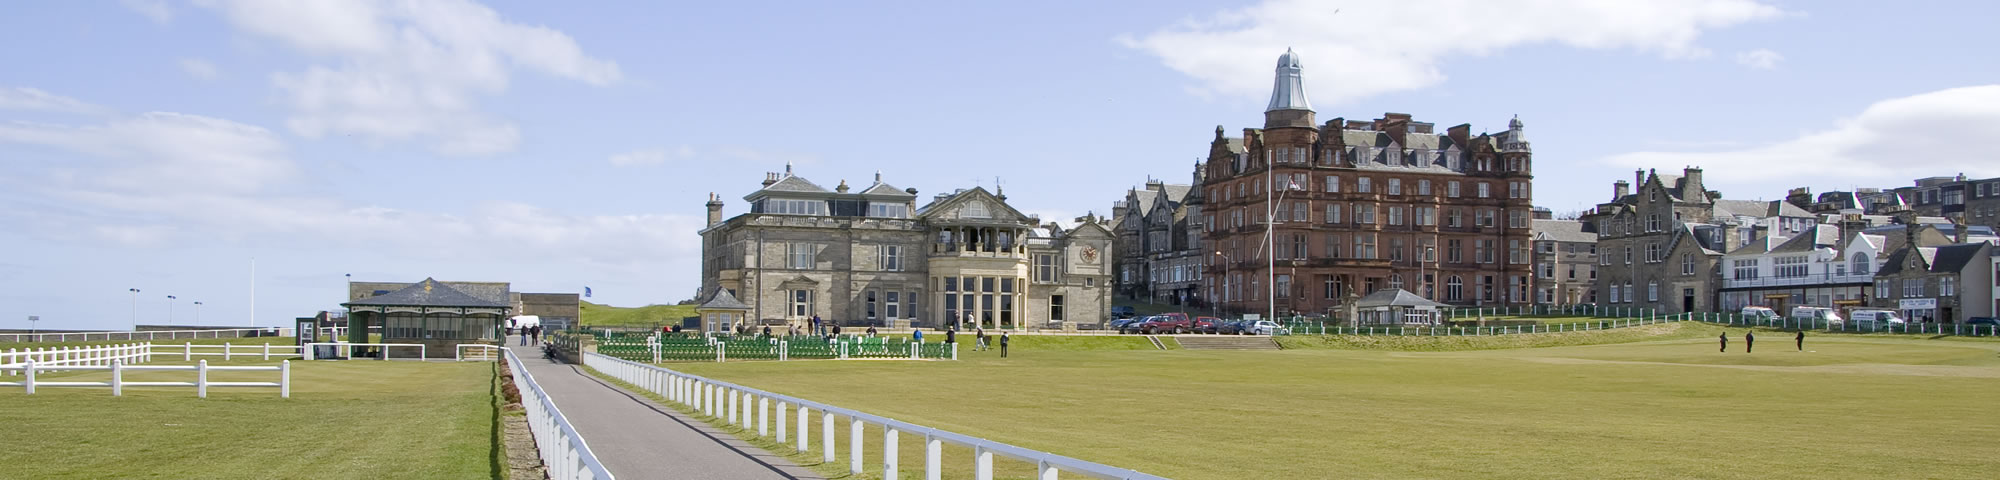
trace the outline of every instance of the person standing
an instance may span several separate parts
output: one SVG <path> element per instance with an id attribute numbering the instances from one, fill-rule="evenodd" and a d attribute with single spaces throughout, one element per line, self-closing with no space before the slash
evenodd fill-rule
<path id="1" fill-rule="evenodd" d="M 983 327 L 976 328 L 975 337 L 976 341 L 975 346 L 975 351 L 985 350 L 987 346 L 986 335 L 984 334 Z"/>
<path id="2" fill-rule="evenodd" d="M 956 325 L 954 325 L 946 331 L 945 343 L 950 344 L 955 344 L 955 339 Z"/>
<path id="3" fill-rule="evenodd" d="M 1727 336 L 1726 332 L 1722 332 L 1719 336 L 1720 347 L 1719 352 L 1726 352 L 1727 344 Z"/>
<path id="4" fill-rule="evenodd" d="M 1803 343 L 1805 336 L 1803 330 L 1800 330 L 1796 335 L 1795 339 L 1797 346 L 1798 351 L 1803 351 Z"/>
<path id="5" fill-rule="evenodd" d="M 923 340 L 923 332 L 918 328 L 913 328 L 913 334 L 912 332 L 913 341 L 920 344 Z"/>
<path id="6" fill-rule="evenodd" d="M 1000 345 L 1001 356 L 1005 359 L 1008 355 L 1008 352 L 1010 340 L 1010 334 L 1003 331 L 999 341 Z"/>
<path id="7" fill-rule="evenodd" d="M 1750 353 L 1754 348 L 1754 332 L 1746 331 L 1745 339 L 1746 347 L 1746 353 Z"/>
<path id="8" fill-rule="evenodd" d="M 765 325 L 762 330 L 762 335 L 767 338 L 772 336 L 772 331 L 770 325 Z"/>
<path id="9" fill-rule="evenodd" d="M 814 314 L 811 318 L 811 327 L 814 335 L 825 335 L 820 317 Z"/>
<path id="10" fill-rule="evenodd" d="M 527 346 L 529 338 L 529 328 L 525 327 L 518 328 L 519 340 L 518 342 L 519 346 Z"/>

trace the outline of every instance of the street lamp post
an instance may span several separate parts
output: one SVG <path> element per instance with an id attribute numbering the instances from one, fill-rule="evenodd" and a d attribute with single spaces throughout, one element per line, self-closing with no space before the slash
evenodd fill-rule
<path id="1" fill-rule="evenodd" d="M 201 325 L 199 318 L 200 309 L 204 302 L 198 301 L 194 301 L 193 304 L 195 308 L 195 312 L 194 325 Z"/>
<path id="2" fill-rule="evenodd" d="M 177 299 L 177 297 L 173 295 L 167 295 L 166 297 L 168 300 L 169 309 L 169 313 L 168 324 L 171 325 L 174 323 L 173 314 L 173 300 Z"/>
<path id="3" fill-rule="evenodd" d="M 137 295 L 142 290 L 135 288 L 129 288 L 128 290 L 132 295 L 132 319 L 133 329 L 136 333 L 138 326 L 136 313 L 137 307 Z"/>

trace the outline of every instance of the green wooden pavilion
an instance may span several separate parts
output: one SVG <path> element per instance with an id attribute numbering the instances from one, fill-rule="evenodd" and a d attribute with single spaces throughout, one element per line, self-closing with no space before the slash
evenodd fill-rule
<path id="1" fill-rule="evenodd" d="M 390 293 L 352 301 L 342 304 L 348 311 L 348 342 L 369 344 L 368 325 L 381 326 L 382 339 L 378 343 L 424 344 L 427 358 L 453 358 L 458 344 L 482 344 L 497 345 L 504 342 L 504 327 L 510 305 L 476 297 L 430 278 Z"/>

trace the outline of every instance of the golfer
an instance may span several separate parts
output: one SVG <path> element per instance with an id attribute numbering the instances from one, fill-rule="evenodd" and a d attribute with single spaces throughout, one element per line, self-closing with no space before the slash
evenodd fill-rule
<path id="1" fill-rule="evenodd" d="M 1750 353 L 1754 348 L 1754 333 L 1746 331 L 1745 344 L 1746 342 L 1746 353 Z"/>
<path id="2" fill-rule="evenodd" d="M 1797 349 L 1802 352 L 1803 350 L 1803 343 L 1805 336 L 1803 330 L 1800 330 L 1796 335 L 1795 339 L 1797 344 Z"/>
<path id="3" fill-rule="evenodd" d="M 1719 335 L 1720 348 L 1719 352 L 1726 352 L 1727 344 L 1727 336 L 1726 332 Z"/>

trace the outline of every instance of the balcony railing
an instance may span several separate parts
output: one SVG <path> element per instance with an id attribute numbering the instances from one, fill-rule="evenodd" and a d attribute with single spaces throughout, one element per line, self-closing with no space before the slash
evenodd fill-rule
<path id="1" fill-rule="evenodd" d="M 1827 273 L 1797 277 L 1764 277 L 1749 279 L 1724 279 L 1724 288 L 1769 287 L 1803 286 L 1841 284 L 1864 284 L 1873 282 L 1873 276 L 1869 274 L 1837 274 Z"/>

